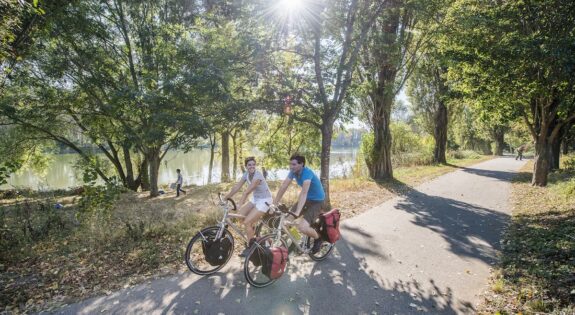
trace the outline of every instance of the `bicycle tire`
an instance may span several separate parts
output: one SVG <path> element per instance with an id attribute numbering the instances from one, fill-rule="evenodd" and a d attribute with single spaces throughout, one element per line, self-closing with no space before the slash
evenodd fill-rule
<path id="1" fill-rule="evenodd" d="M 193 248 L 196 243 L 201 247 L 201 242 L 203 241 L 204 237 L 208 237 L 216 234 L 220 227 L 216 226 L 210 226 L 199 231 L 190 241 L 187 246 L 184 258 L 187 266 L 190 271 L 196 274 L 201 275 L 209 275 L 214 273 L 218 271 L 225 266 L 233 255 L 234 245 L 234 239 L 231 233 L 226 228 L 223 235 L 230 239 L 231 245 L 230 253 L 223 264 L 216 266 L 209 266 L 214 268 L 204 270 L 200 269 L 198 263 L 191 259 L 191 255 L 193 254 Z M 199 259 L 203 254 L 202 252 L 198 257 Z"/>
<path id="2" fill-rule="evenodd" d="M 264 236 L 254 243 L 246 256 L 244 263 L 244 275 L 246 280 L 250 285 L 254 287 L 261 288 L 268 286 L 276 282 L 280 278 L 271 279 L 261 273 L 261 266 L 255 266 L 249 258 L 253 255 L 259 255 L 259 253 L 261 246 L 265 246 L 270 247 L 275 241 L 276 235 L 271 234 Z M 257 280 L 252 276 L 250 272 L 250 268 L 255 270 L 260 269 L 261 276 L 263 280 L 261 281 Z M 281 245 L 287 248 L 287 245 L 284 239 L 280 238 Z M 289 257 L 286 263 L 286 270 L 289 265 Z"/>

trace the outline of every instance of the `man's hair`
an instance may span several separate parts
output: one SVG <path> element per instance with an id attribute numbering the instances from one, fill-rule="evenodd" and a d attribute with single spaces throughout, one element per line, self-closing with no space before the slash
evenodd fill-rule
<path id="1" fill-rule="evenodd" d="M 179 172 L 182 170 L 178 169 L 175 171 Z"/>
<path id="2" fill-rule="evenodd" d="M 290 161 L 295 160 L 299 163 L 297 164 L 303 164 L 305 166 L 306 161 L 304 156 L 297 154 L 295 154 L 290 157 Z"/>
<path id="3" fill-rule="evenodd" d="M 244 165 L 247 166 L 248 162 L 253 161 L 256 163 L 257 163 L 255 157 L 251 156 L 249 158 L 248 156 L 245 160 L 245 161 Z"/>

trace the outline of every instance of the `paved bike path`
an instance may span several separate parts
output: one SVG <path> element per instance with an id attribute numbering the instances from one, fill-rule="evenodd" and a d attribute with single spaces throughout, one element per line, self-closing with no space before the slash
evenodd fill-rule
<path id="1" fill-rule="evenodd" d="M 229 265 L 213 276 L 201 277 L 188 272 L 122 290 L 107 296 L 94 298 L 62 308 L 57 312 L 64 314 L 92 314 L 96 313 L 137 314 L 416 314 L 423 312 L 449 314 L 473 313 L 480 294 L 486 287 L 490 266 L 495 262 L 501 234 L 509 219 L 508 201 L 511 179 L 524 162 L 504 157 L 485 162 L 447 174 L 415 188 L 404 187 L 402 195 L 342 223 L 343 240 L 339 241 L 333 255 L 324 262 L 316 263 L 305 257 L 292 258 L 288 273 L 272 286 L 262 289 L 254 289 L 245 284 L 239 258 L 234 257 Z"/>

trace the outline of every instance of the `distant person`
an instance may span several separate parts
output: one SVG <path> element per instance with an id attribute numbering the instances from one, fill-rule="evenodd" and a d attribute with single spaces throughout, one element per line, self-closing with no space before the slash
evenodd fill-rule
<path id="1" fill-rule="evenodd" d="M 177 197 L 179 197 L 181 191 L 182 192 L 185 194 L 187 193 L 186 191 L 182 189 L 183 182 L 183 178 L 181 174 L 181 170 L 179 169 L 177 169 L 177 178 L 176 185 Z"/>
<path id="2" fill-rule="evenodd" d="M 519 160 L 521 161 L 523 157 L 523 152 L 525 151 L 526 147 L 526 145 L 524 144 L 520 146 L 517 149 L 517 153 L 516 160 L 520 159 Z"/>

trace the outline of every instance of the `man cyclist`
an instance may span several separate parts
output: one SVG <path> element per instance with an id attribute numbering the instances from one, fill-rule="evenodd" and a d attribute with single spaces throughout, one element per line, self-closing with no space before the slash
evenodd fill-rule
<path id="1" fill-rule="evenodd" d="M 293 213 L 298 215 L 303 214 L 303 219 L 298 223 L 297 227 L 300 232 L 315 239 L 311 252 L 315 253 L 319 251 L 322 241 L 318 233 L 311 225 L 314 221 L 321 213 L 325 198 L 325 193 L 322 185 L 319 179 L 312 170 L 305 166 L 305 157 L 297 154 L 290 157 L 290 171 L 287 177 L 283 182 L 274 200 L 274 204 L 278 204 L 281 200 L 290 183 L 295 179 L 297 183 L 301 188 L 297 203 L 290 209 Z"/>

